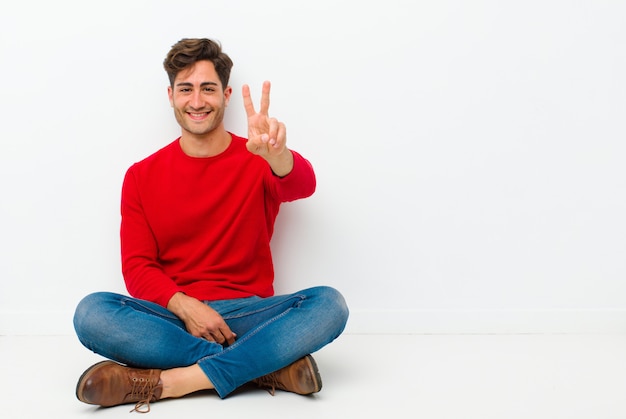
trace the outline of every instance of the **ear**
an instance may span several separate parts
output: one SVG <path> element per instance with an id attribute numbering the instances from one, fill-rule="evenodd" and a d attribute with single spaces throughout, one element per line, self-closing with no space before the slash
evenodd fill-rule
<path id="1" fill-rule="evenodd" d="M 233 91 L 231 86 L 227 86 L 224 90 L 224 94 L 225 106 L 228 106 L 229 101 Z"/>
<path id="2" fill-rule="evenodd" d="M 174 107 L 173 94 L 173 90 L 171 86 L 168 86 L 168 96 L 171 107 Z"/>

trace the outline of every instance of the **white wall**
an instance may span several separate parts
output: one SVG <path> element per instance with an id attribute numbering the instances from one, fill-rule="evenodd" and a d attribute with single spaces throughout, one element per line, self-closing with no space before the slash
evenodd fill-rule
<path id="1" fill-rule="evenodd" d="M 167 78 L 160 64 L 170 46 L 184 36 L 218 38 L 235 63 L 231 83 L 237 93 L 243 83 L 251 83 L 256 100 L 262 80 L 273 81 L 271 113 L 287 123 L 289 145 L 309 158 L 317 169 L 319 185 L 314 198 L 283 206 L 274 242 L 279 293 L 322 283 L 342 289 L 352 309 L 350 332 L 591 332 L 626 331 L 626 125 L 625 3 L 616 1 L 367 1 L 198 1 L 112 0 L 105 2 L 23 0 L 0 5 L 0 118 L 0 334 L 70 333 L 73 306 L 86 293 L 97 290 L 124 291 L 120 274 L 118 234 L 120 185 L 126 167 L 173 140 L 179 133 L 166 97 Z M 244 136 L 247 128 L 239 95 L 231 102 L 226 128 Z"/>

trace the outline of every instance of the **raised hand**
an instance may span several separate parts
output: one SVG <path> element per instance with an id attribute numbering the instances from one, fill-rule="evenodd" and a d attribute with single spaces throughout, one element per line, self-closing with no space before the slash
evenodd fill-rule
<path id="1" fill-rule="evenodd" d="M 286 146 L 286 128 L 284 123 L 280 122 L 275 118 L 270 118 L 268 113 L 270 102 L 270 93 L 271 85 L 268 80 L 263 83 L 261 100 L 259 112 L 256 111 L 251 98 L 249 85 L 244 85 L 242 89 L 243 100 L 248 120 L 248 137 L 247 148 L 251 153 L 263 157 L 270 165 L 274 173 L 280 176 L 284 176 L 290 172 L 293 166 L 293 156 Z"/>

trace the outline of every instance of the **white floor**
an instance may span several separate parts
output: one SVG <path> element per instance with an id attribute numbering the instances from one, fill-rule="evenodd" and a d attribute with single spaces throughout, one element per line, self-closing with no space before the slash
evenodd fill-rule
<path id="1" fill-rule="evenodd" d="M 320 393 L 310 397 L 278 392 L 274 398 L 259 388 L 239 391 L 222 401 L 212 392 L 201 393 L 184 398 L 153 403 L 149 418 L 324 418 L 448 418 L 455 419 L 576 418 L 599 419 L 626 418 L 626 334 L 616 335 L 345 335 L 315 355 L 325 386 Z M 127 418 L 132 405 L 104 409 L 79 403 L 74 396 L 76 381 L 85 368 L 102 359 L 84 349 L 73 336 L 34 337 L 0 336 L 0 419 L 36 418 Z"/>

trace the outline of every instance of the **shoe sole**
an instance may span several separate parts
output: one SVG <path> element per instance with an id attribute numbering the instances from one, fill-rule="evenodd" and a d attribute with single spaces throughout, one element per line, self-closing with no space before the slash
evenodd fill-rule
<path id="1" fill-rule="evenodd" d="M 85 379 L 90 373 L 104 366 L 111 364 L 117 364 L 112 361 L 102 361 L 93 365 L 89 368 L 83 372 L 78 381 L 76 388 L 76 398 L 82 402 L 89 404 L 93 404 L 84 399 L 83 395 L 84 385 L 86 380 Z"/>
<path id="2" fill-rule="evenodd" d="M 310 371 L 312 376 L 314 377 L 315 383 L 315 389 L 310 394 L 319 392 L 322 388 L 322 380 L 316 362 L 312 356 L 308 355 L 305 357 L 308 362 Z"/>

